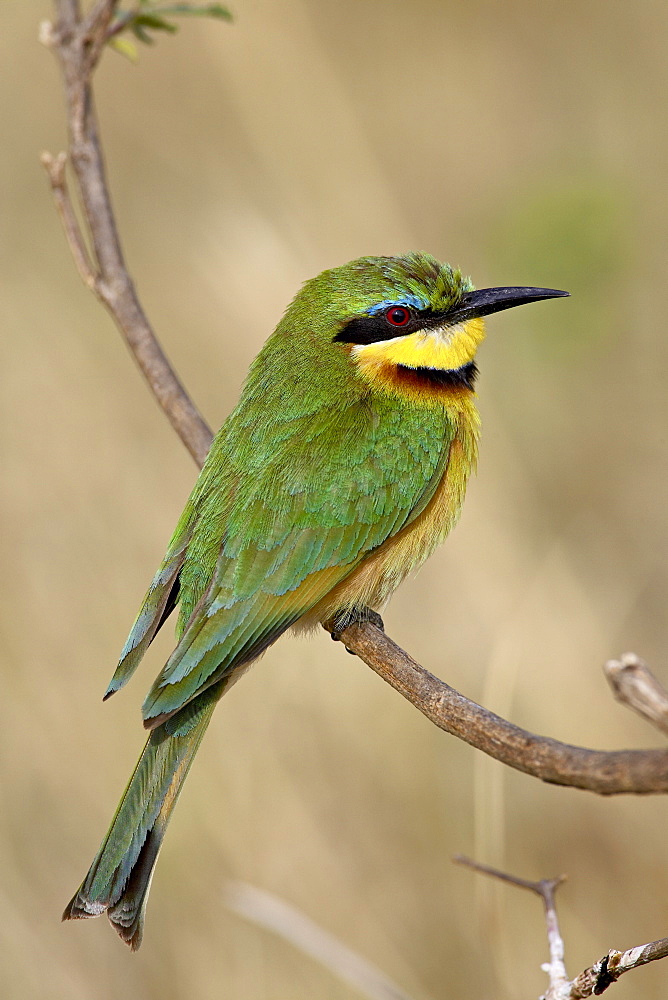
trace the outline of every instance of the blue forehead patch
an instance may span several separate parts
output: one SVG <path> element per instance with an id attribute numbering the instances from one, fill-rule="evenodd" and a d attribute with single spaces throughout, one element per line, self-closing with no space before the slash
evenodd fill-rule
<path id="1" fill-rule="evenodd" d="M 427 308 L 429 303 L 423 299 L 413 294 L 407 293 L 397 298 L 385 300 L 375 304 L 367 310 L 367 315 L 373 316 L 378 314 L 393 306 L 406 306 L 419 310 Z"/>

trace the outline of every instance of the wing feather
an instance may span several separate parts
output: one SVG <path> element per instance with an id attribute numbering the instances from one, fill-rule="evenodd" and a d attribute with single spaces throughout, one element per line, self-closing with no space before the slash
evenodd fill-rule
<path id="1" fill-rule="evenodd" d="M 185 559 L 187 546 L 193 532 L 195 511 L 190 502 L 186 507 L 172 538 L 164 558 L 145 596 L 141 607 L 122 652 L 118 665 L 104 696 L 105 699 L 124 686 L 136 669 L 147 648 L 168 616 L 168 606 L 174 607 L 176 602 L 172 603 L 174 595 L 179 593 L 179 575 Z"/>

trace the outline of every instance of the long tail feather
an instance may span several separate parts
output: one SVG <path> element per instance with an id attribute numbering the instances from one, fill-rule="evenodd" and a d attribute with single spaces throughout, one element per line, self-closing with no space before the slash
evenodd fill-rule
<path id="1" fill-rule="evenodd" d="M 96 916 L 106 911 L 109 919 L 123 940 L 135 951 L 141 944 L 145 909 L 153 871 L 169 820 L 183 783 L 205 732 L 216 704 L 228 682 L 227 678 L 206 691 L 151 734 L 123 796 L 104 841 L 85 879 L 63 914 L 63 920 Z"/>

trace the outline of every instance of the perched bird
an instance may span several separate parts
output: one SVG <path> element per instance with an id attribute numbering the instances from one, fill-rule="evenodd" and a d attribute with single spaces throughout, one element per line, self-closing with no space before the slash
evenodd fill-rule
<path id="1" fill-rule="evenodd" d="M 64 913 L 64 920 L 106 914 L 122 938 L 135 950 L 141 943 L 145 907 L 154 866 L 173 807 L 220 696 L 284 631 L 327 622 L 335 638 L 353 621 L 381 621 L 377 612 L 406 575 L 420 566 L 457 521 L 469 475 L 476 464 L 479 420 L 475 404 L 476 352 L 485 334 L 483 316 L 522 304 L 568 294 L 553 289 L 514 287 L 477 289 L 459 271 L 422 252 L 396 257 L 365 257 L 324 272 L 304 285 L 251 366 L 240 400 L 218 433 L 135 622 L 105 698 L 126 684 L 160 627 L 178 604 L 177 645 L 146 697 L 142 714 L 150 735 L 102 845 L 86 877 Z"/>

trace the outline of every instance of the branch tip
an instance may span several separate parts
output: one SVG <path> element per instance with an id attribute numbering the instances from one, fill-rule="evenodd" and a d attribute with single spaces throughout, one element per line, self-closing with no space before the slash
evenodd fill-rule
<path id="1" fill-rule="evenodd" d="M 67 154 L 63 151 L 59 152 L 55 157 L 48 151 L 43 151 L 40 155 L 40 160 L 46 171 L 53 188 L 59 187 L 63 187 L 65 182 L 65 169 L 67 161 Z"/>
<path id="2" fill-rule="evenodd" d="M 537 881 L 528 880 L 480 863 L 463 855 L 457 855 L 452 858 L 454 863 L 470 868 L 475 871 L 508 883 L 520 888 L 524 888 L 537 894 L 545 900 L 548 898 L 552 899 L 557 888 L 567 879 L 567 875 L 563 874 L 550 879 L 544 879 Z"/>
<path id="3" fill-rule="evenodd" d="M 603 669 L 607 680 L 617 701 L 634 711 L 664 733 L 668 733 L 668 692 L 656 678 L 644 660 L 634 653 L 624 653 L 618 661 L 613 659 L 606 662 Z"/>
<path id="4" fill-rule="evenodd" d="M 38 30 L 38 42 L 48 48 L 53 48 L 57 41 L 53 24 L 51 21 L 45 19 L 39 23 Z"/>

